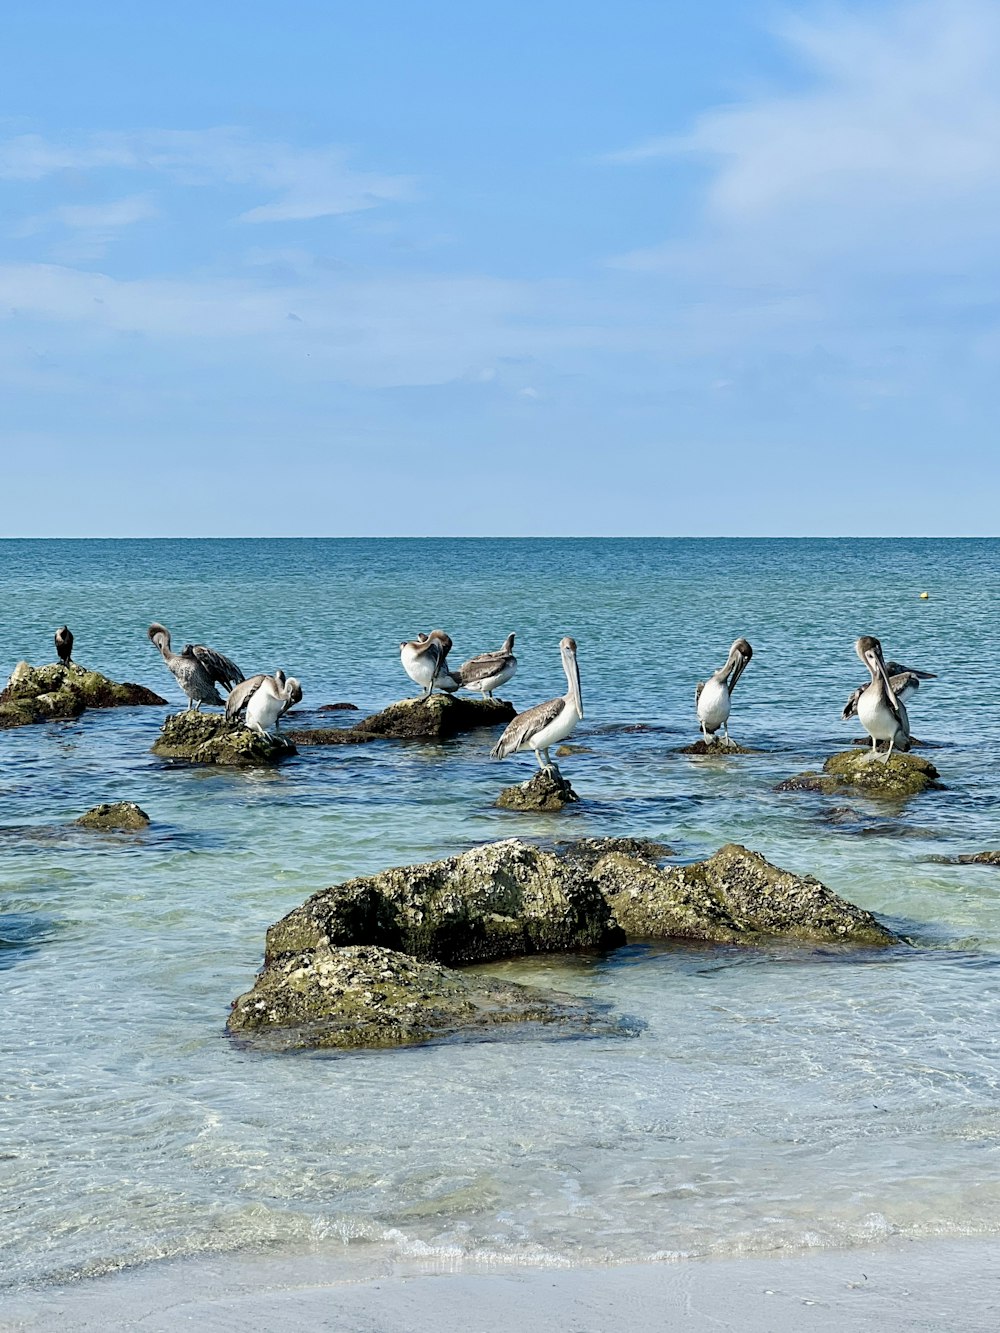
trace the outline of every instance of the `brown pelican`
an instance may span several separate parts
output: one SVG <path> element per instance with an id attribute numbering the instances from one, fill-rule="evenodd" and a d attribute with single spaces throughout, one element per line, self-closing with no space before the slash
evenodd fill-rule
<path id="1" fill-rule="evenodd" d="M 154 622 L 148 629 L 148 637 L 161 653 L 167 666 L 189 699 L 189 708 L 199 712 L 202 702 L 222 706 L 224 702 L 215 689 L 216 682 L 229 689 L 244 679 L 243 673 L 229 658 L 203 645 L 186 645 L 180 654 L 172 652 L 170 632 L 161 624 Z"/>
<path id="2" fill-rule="evenodd" d="M 884 664 L 890 685 L 900 703 L 917 691 L 922 680 L 936 679 L 936 673 L 907 667 L 895 661 L 889 661 Z M 842 719 L 847 720 L 858 714 L 858 701 L 869 683 L 865 683 L 855 689 L 848 699 L 842 713 Z"/>
<path id="3" fill-rule="evenodd" d="M 413 641 L 400 643 L 400 656 L 403 667 L 409 677 L 424 689 L 421 698 L 427 698 L 435 688 L 451 694 L 459 688 L 462 683 L 448 669 L 447 656 L 452 646 L 452 639 L 443 630 L 433 630 L 429 635 L 422 633 Z"/>
<path id="4" fill-rule="evenodd" d="M 236 685 L 230 693 L 226 702 L 226 717 L 229 722 L 235 720 L 241 711 L 246 710 L 246 726 L 259 734 L 270 737 L 272 727 L 277 731 L 280 718 L 295 704 L 301 701 L 303 696 L 300 684 L 295 678 L 287 678 L 284 672 L 278 668 L 272 675 L 258 674 Z"/>
<path id="5" fill-rule="evenodd" d="M 880 640 L 871 636 L 862 636 L 855 642 L 855 649 L 860 659 L 867 665 L 871 675 L 871 682 L 862 689 L 856 701 L 855 708 L 860 721 L 872 739 L 872 756 L 876 754 L 879 740 L 888 741 L 888 747 L 882 759 L 887 762 L 895 746 L 905 751 L 909 749 L 910 735 L 908 716 L 905 707 L 893 688 L 883 656 Z M 917 680 L 907 677 L 907 685 L 914 686 Z"/>
<path id="6" fill-rule="evenodd" d="M 492 756 L 499 759 L 520 751 L 533 750 L 541 770 L 558 774 L 558 767 L 549 760 L 549 747 L 566 739 L 573 733 L 583 715 L 576 641 L 569 637 L 563 637 L 559 646 L 568 687 L 566 695 L 537 705 L 519 714 L 510 722 L 492 751 Z"/>
<path id="7" fill-rule="evenodd" d="M 65 665 L 69 665 L 72 660 L 72 653 L 74 637 L 69 628 L 65 625 L 55 632 L 54 639 L 56 649 L 59 660 Z"/>
<path id="8" fill-rule="evenodd" d="M 706 743 L 722 726 L 728 743 L 728 722 L 731 706 L 731 697 L 736 684 L 754 653 L 746 638 L 739 638 L 733 644 L 724 666 L 714 672 L 707 682 L 698 682 L 696 689 L 696 709 Z"/>
<path id="9" fill-rule="evenodd" d="M 480 691 L 484 698 L 492 698 L 493 692 L 512 678 L 517 668 L 517 659 L 512 651 L 516 634 L 510 633 L 499 650 L 477 655 L 462 664 L 458 671 L 458 675 L 462 688 L 472 691 Z"/>

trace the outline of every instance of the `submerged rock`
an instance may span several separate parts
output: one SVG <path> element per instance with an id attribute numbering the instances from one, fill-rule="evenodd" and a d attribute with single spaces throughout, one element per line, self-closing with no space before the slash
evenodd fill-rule
<path id="1" fill-rule="evenodd" d="M 713 738 L 706 742 L 703 738 L 690 745 L 681 748 L 677 753 L 693 755 L 709 755 L 713 756 L 726 755 L 743 755 L 760 753 L 760 751 L 742 746 L 734 741 L 723 738 Z"/>
<path id="2" fill-rule="evenodd" d="M 86 828 L 101 830 L 136 830 L 150 826 L 150 818 L 138 805 L 132 802 L 102 803 L 87 812 L 75 821 L 77 825 Z"/>
<path id="3" fill-rule="evenodd" d="M 580 800 L 568 781 L 557 772 L 539 770 L 532 778 L 525 782 L 502 789 L 495 803 L 500 808 L 523 811 L 544 811 L 549 812 L 561 810 L 568 804 Z"/>
<path id="4" fill-rule="evenodd" d="M 340 711 L 359 711 L 358 706 L 352 703 L 341 701 L 320 706 L 317 711 L 321 712 Z"/>
<path id="5" fill-rule="evenodd" d="M 131 683 L 117 683 L 95 671 L 90 671 L 73 663 L 68 664 L 56 663 L 34 668 L 23 661 L 16 666 L 0 696 L 0 729 L 53 720 L 78 717 L 86 710 L 139 705 L 165 705 L 167 701 L 144 686 Z"/>
<path id="6" fill-rule="evenodd" d="M 983 864 L 995 866 L 1000 866 L 1000 850 L 967 854 L 960 854 L 954 859 L 956 864 Z"/>
<path id="7" fill-rule="evenodd" d="M 356 724 L 354 730 L 360 735 L 372 737 L 445 739 L 472 730 L 508 722 L 516 716 L 516 711 L 511 703 L 497 699 L 470 699 L 441 694 L 433 694 L 426 699 L 416 698 L 402 700 Z"/>
<path id="8" fill-rule="evenodd" d="M 394 1047 L 450 1038 L 482 1039 L 514 1026 L 541 1025 L 554 1036 L 605 1035 L 628 1030 L 591 1001 L 468 972 L 462 973 L 376 945 L 333 947 L 323 942 L 303 954 L 284 955 L 264 968 L 251 990 L 234 1001 L 227 1025 L 232 1034 L 259 1039 L 270 1049 Z"/>
<path id="9" fill-rule="evenodd" d="M 557 747 L 554 752 L 557 758 L 567 757 L 578 754 L 590 754 L 594 752 L 592 748 L 586 745 L 574 744 L 564 744 Z"/>
<path id="10" fill-rule="evenodd" d="M 241 767 L 270 765 L 297 753 L 294 743 L 281 737 L 267 738 L 239 723 L 228 722 L 223 714 L 207 714 L 190 710 L 167 718 L 157 740 L 152 747 L 152 753 L 162 758 L 185 760 L 194 763 Z"/>
<path id="11" fill-rule="evenodd" d="M 378 945 L 449 965 L 496 960 L 521 954 L 610 947 L 624 940 L 600 891 L 567 860 L 514 839 L 482 846 L 440 861 L 386 870 L 374 875 L 357 878 L 317 893 L 268 930 L 264 962 L 269 963 L 284 954 L 301 954 L 324 943 L 339 947 L 351 944 Z"/>
<path id="12" fill-rule="evenodd" d="M 802 876 L 777 868 L 760 854 L 730 843 L 703 862 L 662 868 L 619 852 L 611 852 L 596 861 L 589 871 L 628 937 L 651 939 L 682 937 L 730 943 L 753 942 L 755 938 L 770 937 L 882 947 L 899 940 L 871 914 L 840 897 L 812 876 Z"/>
<path id="13" fill-rule="evenodd" d="M 377 738 L 370 735 L 359 734 L 355 728 L 309 728 L 289 729 L 283 735 L 296 746 L 320 746 L 361 744 L 369 742 Z"/>

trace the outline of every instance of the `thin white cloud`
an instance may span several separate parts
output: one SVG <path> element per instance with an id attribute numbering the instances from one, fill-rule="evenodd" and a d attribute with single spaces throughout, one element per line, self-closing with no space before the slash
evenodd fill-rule
<path id="1" fill-rule="evenodd" d="M 221 127 L 194 131 L 159 130 L 131 133 L 106 133 L 56 143 L 37 135 L 22 135 L 0 142 L 0 179 L 35 181 L 63 172 L 98 173 L 111 171 L 161 174 L 187 186 L 228 185 L 262 188 L 271 198 L 241 213 L 241 220 L 250 223 L 290 221 L 353 213 L 408 196 L 413 188 L 408 177 L 361 172 L 353 167 L 345 150 L 335 146 L 304 148 L 273 140 L 261 140 L 238 128 Z"/>
<path id="2" fill-rule="evenodd" d="M 25 219 L 17 226 L 15 234 L 22 236 L 32 235 L 48 226 L 55 224 L 74 230 L 84 230 L 102 233 L 110 233 L 158 215 L 159 211 L 149 194 L 139 194 L 95 204 L 63 205 Z"/>

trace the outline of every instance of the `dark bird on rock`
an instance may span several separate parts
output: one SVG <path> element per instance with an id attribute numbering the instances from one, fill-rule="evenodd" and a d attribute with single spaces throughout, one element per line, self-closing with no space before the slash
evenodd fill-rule
<path id="1" fill-rule="evenodd" d="M 75 637 L 65 624 L 55 632 L 54 641 L 59 661 L 65 665 L 69 665 L 72 660 L 72 651 Z"/>

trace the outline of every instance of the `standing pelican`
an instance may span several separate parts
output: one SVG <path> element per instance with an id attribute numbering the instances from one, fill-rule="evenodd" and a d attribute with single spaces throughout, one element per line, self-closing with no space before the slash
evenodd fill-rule
<path id="1" fill-rule="evenodd" d="M 904 751 L 909 749 L 910 741 L 909 721 L 905 706 L 895 691 L 884 660 L 880 640 L 871 636 L 862 636 L 855 642 L 855 649 L 859 657 L 867 666 L 871 675 L 871 682 L 862 689 L 856 701 L 855 708 L 860 721 L 872 739 L 872 756 L 876 755 L 879 740 L 888 741 L 888 747 L 882 759 L 887 762 L 895 746 Z M 917 685 L 917 678 L 910 673 L 900 692 L 907 693 Z M 850 715 L 845 707 L 844 716 Z"/>
<path id="2" fill-rule="evenodd" d="M 460 666 L 458 673 L 462 688 L 472 691 L 480 691 L 484 699 L 493 697 L 493 692 L 512 678 L 517 668 L 517 659 L 512 651 L 516 634 L 510 633 L 499 650 L 480 654 L 473 657 Z"/>
<path id="3" fill-rule="evenodd" d="M 913 695 L 919 687 L 921 681 L 937 678 L 935 673 L 907 667 L 895 661 L 887 661 L 885 667 L 893 693 L 900 702 Z M 842 719 L 847 720 L 857 715 L 859 699 L 868 686 L 868 682 L 855 689 L 848 699 L 842 713 Z"/>
<path id="4" fill-rule="evenodd" d="M 233 661 L 204 645 L 186 645 L 180 654 L 172 652 L 170 632 L 161 624 L 154 622 L 148 629 L 148 637 L 161 653 L 167 666 L 189 699 L 189 708 L 199 712 L 202 703 L 222 706 L 224 702 L 215 689 L 216 682 L 228 689 L 245 679 L 243 674 Z"/>
<path id="5" fill-rule="evenodd" d="M 246 726 L 261 735 L 271 738 L 271 729 L 277 730 L 280 718 L 295 704 L 301 701 L 303 696 L 301 686 L 296 678 L 287 678 L 283 670 L 277 669 L 272 676 L 259 674 L 239 683 L 232 689 L 226 702 L 226 719 L 233 722 L 242 710 L 246 709 Z"/>
<path id="6" fill-rule="evenodd" d="M 54 640 L 59 661 L 65 665 L 71 664 L 74 639 L 72 632 L 65 625 L 55 632 Z"/>
<path id="7" fill-rule="evenodd" d="M 508 725 L 490 754 L 500 760 L 513 753 L 532 749 L 541 770 L 551 773 L 558 773 L 558 767 L 549 760 L 549 747 L 565 740 L 573 733 L 584 714 L 581 694 L 576 641 L 572 638 L 564 636 L 559 645 L 568 687 L 566 695 L 537 705 L 517 715 Z"/>
<path id="8" fill-rule="evenodd" d="M 753 655 L 752 647 L 746 639 L 741 637 L 734 642 L 724 666 L 714 672 L 707 682 L 698 682 L 696 689 L 696 708 L 706 744 L 719 728 L 723 727 L 727 743 L 729 742 L 728 723 L 731 707 L 731 697 L 737 682 Z"/>
<path id="9" fill-rule="evenodd" d="M 434 630 L 428 635 L 420 632 L 416 640 L 400 643 L 400 656 L 403 667 L 407 674 L 414 682 L 423 687 L 422 699 L 426 699 L 435 688 L 451 694 L 459 688 L 462 682 L 449 671 L 447 664 L 447 656 L 452 646 L 452 639 L 443 630 Z"/>

